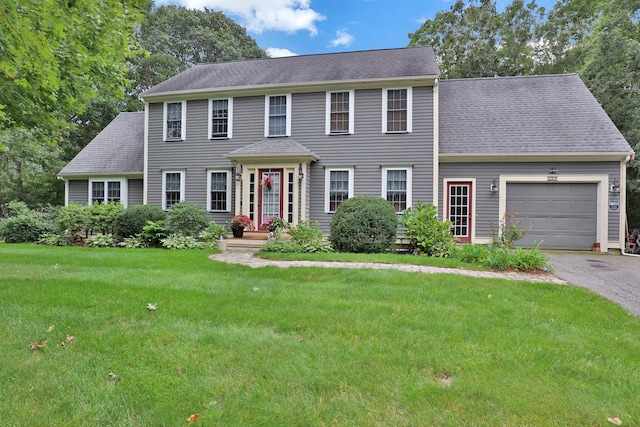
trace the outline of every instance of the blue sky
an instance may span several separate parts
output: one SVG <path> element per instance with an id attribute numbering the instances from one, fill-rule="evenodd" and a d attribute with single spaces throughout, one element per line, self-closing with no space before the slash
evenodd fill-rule
<path id="1" fill-rule="evenodd" d="M 172 4 L 194 9 L 208 9 L 223 12 L 230 18 L 247 29 L 247 33 L 257 41 L 258 45 L 272 56 L 297 55 L 387 48 L 406 47 L 409 41 L 408 34 L 417 31 L 425 20 L 434 18 L 438 11 L 448 10 L 454 0 L 156 0 L 156 5 Z M 549 9 L 554 5 L 554 0 L 537 0 L 538 5 Z M 498 8 L 503 7 L 509 0 L 497 0 Z"/>

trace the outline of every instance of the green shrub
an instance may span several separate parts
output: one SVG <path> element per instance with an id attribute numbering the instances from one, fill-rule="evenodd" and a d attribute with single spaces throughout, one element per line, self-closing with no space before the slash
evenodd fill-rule
<path id="1" fill-rule="evenodd" d="M 490 224 L 490 236 L 492 240 L 492 246 L 500 248 L 513 248 L 515 243 L 526 235 L 531 228 L 531 224 L 521 228 L 521 221 L 516 220 L 518 214 L 514 212 L 510 212 L 506 211 L 498 226 L 493 223 Z"/>
<path id="2" fill-rule="evenodd" d="M 135 236 L 125 237 L 118 245 L 122 247 L 131 249 L 134 248 L 145 248 L 149 247 L 147 240 L 140 234 Z"/>
<path id="3" fill-rule="evenodd" d="M 460 247 L 457 253 L 457 257 L 456 258 L 463 262 L 472 263 L 483 265 L 487 265 L 486 264 L 490 256 L 491 249 L 488 245 L 470 244 L 465 244 Z"/>
<path id="4" fill-rule="evenodd" d="M 75 203 L 71 203 L 66 206 L 60 208 L 56 217 L 56 222 L 60 230 L 66 231 L 71 235 L 74 240 L 77 240 L 83 236 L 83 233 L 86 237 L 89 228 L 88 213 L 84 206 Z"/>
<path id="5" fill-rule="evenodd" d="M 104 234 L 113 234 L 115 231 L 115 227 L 118 216 L 124 209 L 122 204 L 115 202 L 110 202 L 108 203 L 97 203 L 91 206 L 86 206 L 85 208 L 87 215 L 88 224 L 90 229 L 96 232 Z"/>
<path id="6" fill-rule="evenodd" d="M 406 229 L 406 234 L 413 249 L 430 256 L 441 257 L 454 257 L 456 254 L 456 246 L 455 239 L 451 231 L 451 221 L 446 221 L 442 222 L 437 219 L 437 208 L 432 205 L 426 205 L 419 201 L 415 209 L 409 208 L 403 214 L 401 220 Z"/>
<path id="7" fill-rule="evenodd" d="M 5 242 L 10 243 L 38 242 L 44 234 L 56 231 L 56 227 L 52 217 L 52 213 L 46 210 L 42 211 L 31 210 L 24 202 L 11 201 L 6 205 L 6 212 L 8 217 L 0 220 L 0 236 Z"/>
<path id="8" fill-rule="evenodd" d="M 214 221 L 211 221 L 205 230 L 202 231 L 199 236 L 204 242 L 211 246 L 215 245 L 215 242 L 220 239 L 221 235 L 223 237 L 227 234 L 225 226 L 216 224 Z"/>
<path id="9" fill-rule="evenodd" d="M 37 243 L 48 246 L 68 246 L 73 243 L 73 239 L 70 235 L 66 233 L 46 233 L 42 235 L 40 239 Z"/>
<path id="10" fill-rule="evenodd" d="M 0 224 L 0 237 L 7 243 L 22 243 L 35 242 L 39 241 L 42 235 L 55 231 L 55 225 L 51 222 L 46 220 L 42 215 L 37 212 L 29 210 L 16 216 L 12 216 L 1 221 Z"/>
<path id="11" fill-rule="evenodd" d="M 146 240 L 149 246 L 154 247 L 162 247 L 162 239 L 166 238 L 169 234 L 169 230 L 164 226 L 165 221 L 161 220 L 156 221 L 147 221 L 147 224 L 143 227 L 143 231 L 142 235 Z"/>
<path id="12" fill-rule="evenodd" d="M 31 211 L 27 205 L 27 204 L 21 201 L 9 201 L 6 206 L 6 213 L 7 217 L 13 217 L 22 215 L 27 214 Z"/>
<path id="13" fill-rule="evenodd" d="M 180 234 L 172 234 L 167 237 L 161 240 L 162 246 L 167 249 L 177 250 L 192 249 L 199 249 L 205 247 L 201 243 L 196 240 L 193 236 L 189 236 Z"/>
<path id="14" fill-rule="evenodd" d="M 494 270 L 505 271 L 509 270 L 528 271 L 534 271 L 548 268 L 546 256 L 537 248 L 527 249 L 518 248 L 512 249 L 504 248 L 493 248 L 490 252 L 490 256 L 487 261 L 487 265 Z"/>
<path id="15" fill-rule="evenodd" d="M 334 214 L 330 224 L 330 240 L 335 250 L 342 252 L 365 253 L 378 253 L 387 251 L 395 244 L 398 222 L 395 210 L 391 204 L 381 197 L 373 196 L 358 196 L 342 202 Z"/>
<path id="16" fill-rule="evenodd" d="M 118 239 L 121 240 L 131 236 L 135 236 L 143 232 L 143 228 L 147 223 L 147 221 L 158 221 L 166 219 L 166 214 L 160 207 L 152 205 L 135 205 L 123 210 L 118 216 L 115 223 L 115 234 Z"/>
<path id="17" fill-rule="evenodd" d="M 206 229 L 210 222 L 206 212 L 200 205 L 191 202 L 183 201 L 172 206 L 167 216 L 165 226 L 174 233 L 188 236 L 197 237 L 202 231 Z"/>
<path id="18" fill-rule="evenodd" d="M 105 234 L 99 233 L 88 237 L 85 242 L 85 246 L 90 247 L 116 247 L 116 241 L 115 237 L 111 234 Z"/>

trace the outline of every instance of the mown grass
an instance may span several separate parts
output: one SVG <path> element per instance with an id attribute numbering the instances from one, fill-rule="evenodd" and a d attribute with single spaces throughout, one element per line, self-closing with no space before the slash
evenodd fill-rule
<path id="1" fill-rule="evenodd" d="M 432 257 L 426 256 L 416 256 L 408 254 L 396 254 L 386 253 L 382 254 L 378 253 L 370 254 L 344 253 L 293 253 L 265 252 L 259 251 L 256 256 L 267 259 L 282 260 L 328 261 L 329 262 L 364 262 L 390 264 L 405 264 L 431 266 L 446 268 L 463 268 L 477 270 L 489 270 L 489 267 L 478 264 L 464 262 L 457 259 Z"/>
<path id="2" fill-rule="evenodd" d="M 139 250 L 41 247 L 30 245 L 0 245 L 0 320 L 4 331 L 0 349 L 0 418 L 2 425 L 111 426 L 187 426 L 186 418 L 196 412 L 202 416 L 196 425 L 322 425 L 377 426 L 610 425 L 606 418 L 619 417 L 625 426 L 640 424 L 640 321 L 612 303 L 583 289 L 566 286 L 387 271 L 308 268 L 251 268 L 212 262 L 203 251 Z M 29 344 L 47 338 L 45 349 L 30 350 Z M 60 344 L 69 334 L 76 338 L 63 349 Z M 147 303 L 158 303 L 156 311 L 146 309 Z"/>

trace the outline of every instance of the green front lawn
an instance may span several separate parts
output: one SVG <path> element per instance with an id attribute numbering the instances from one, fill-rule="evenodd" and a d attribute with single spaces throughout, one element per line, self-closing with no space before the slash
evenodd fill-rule
<path id="1" fill-rule="evenodd" d="M 612 425 L 606 418 L 618 417 L 626 425 L 640 425 L 640 321 L 611 302 L 576 287 L 391 271 L 311 268 L 251 268 L 212 262 L 205 251 L 189 251 L 64 248 L 0 244 L 0 322 L 4 329 L 0 346 L 0 418 L 2 425 L 101 426 L 181 426 L 191 414 L 201 414 L 196 426 L 272 425 L 277 426 L 402 426 L 435 425 L 439 426 Z M 47 347 L 31 350 L 30 344 L 46 339 Z M 148 310 L 149 303 L 157 304 L 157 310 Z"/>

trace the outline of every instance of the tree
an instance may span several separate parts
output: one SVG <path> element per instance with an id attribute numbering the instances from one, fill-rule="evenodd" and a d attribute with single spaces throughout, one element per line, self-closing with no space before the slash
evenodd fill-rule
<path id="1" fill-rule="evenodd" d="M 433 20 L 427 20 L 417 32 L 409 34 L 410 46 L 429 45 L 433 47 L 438 59 L 443 78 L 485 77 L 499 75 L 514 75 L 531 74 L 534 70 L 535 27 L 544 15 L 544 9 L 538 7 L 534 0 L 527 4 L 522 0 L 514 0 L 502 13 L 498 13 L 495 3 L 490 0 L 470 0 L 467 5 L 464 0 L 457 0 L 449 11 L 439 12 Z"/>
<path id="2" fill-rule="evenodd" d="M 97 2 L 86 0 L 74 0 L 62 2 L 57 0 L 7 0 L 0 5 L 0 33 L 2 37 L 2 48 L 0 52 L 0 93 L 1 127 L 39 128 L 54 133 L 67 127 L 66 121 L 69 115 L 82 112 L 89 101 L 99 93 L 122 94 L 126 70 L 125 59 L 129 54 L 134 41 L 135 24 L 139 19 L 138 7 L 142 7 L 141 0 L 124 0 L 116 2 Z"/>

